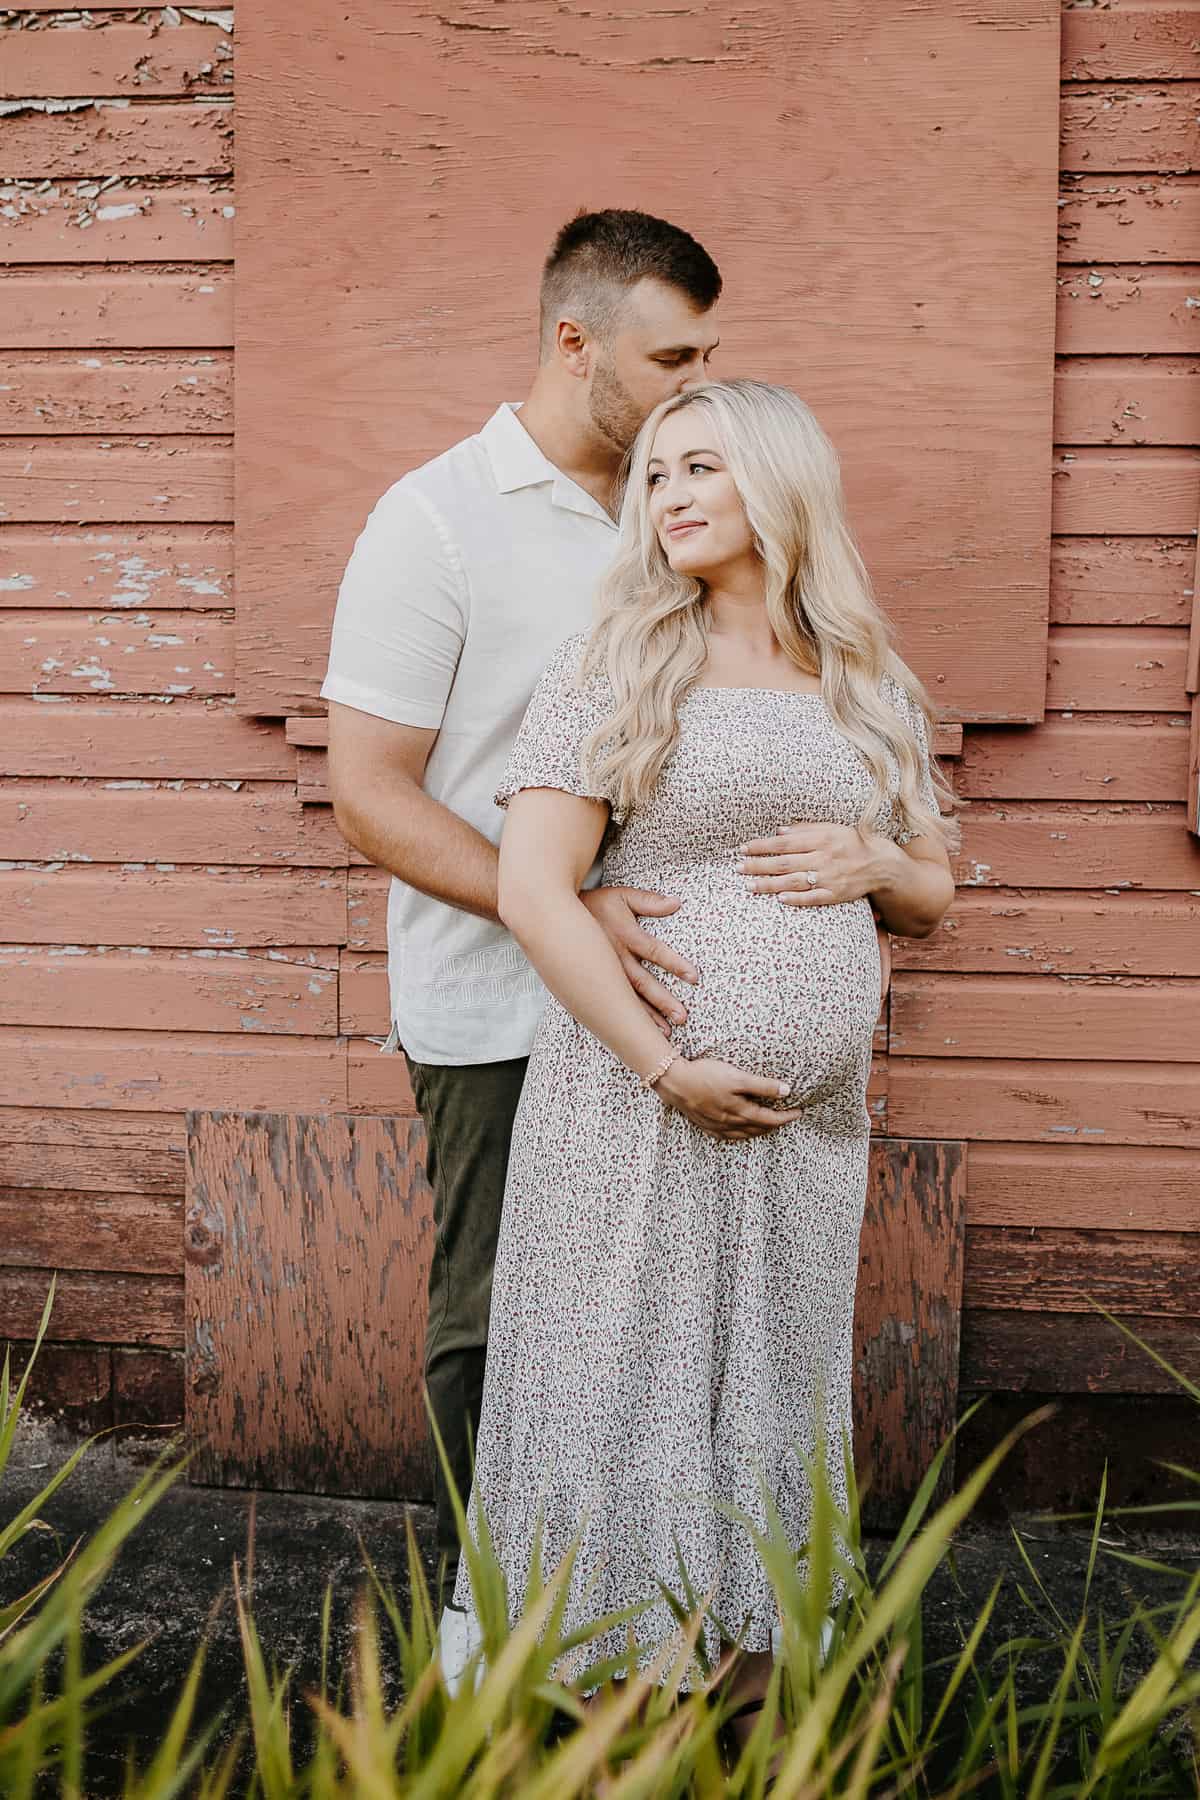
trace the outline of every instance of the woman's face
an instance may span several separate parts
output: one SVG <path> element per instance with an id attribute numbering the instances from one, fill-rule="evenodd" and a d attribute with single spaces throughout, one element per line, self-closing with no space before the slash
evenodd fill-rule
<path id="1" fill-rule="evenodd" d="M 673 571 L 709 583 L 724 571 L 755 557 L 753 534 L 740 496 L 725 462 L 708 408 L 691 405 L 668 415 L 658 427 L 647 472 L 650 518 Z"/>

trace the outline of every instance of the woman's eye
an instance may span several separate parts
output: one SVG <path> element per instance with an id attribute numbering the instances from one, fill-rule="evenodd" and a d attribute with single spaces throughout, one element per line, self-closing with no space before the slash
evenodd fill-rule
<path id="1" fill-rule="evenodd" d="M 693 463 L 689 465 L 689 472 L 697 472 L 706 473 L 713 472 L 710 466 L 698 463 Z"/>

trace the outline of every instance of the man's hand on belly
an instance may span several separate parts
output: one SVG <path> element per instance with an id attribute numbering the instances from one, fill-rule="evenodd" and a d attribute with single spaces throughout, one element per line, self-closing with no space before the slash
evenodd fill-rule
<path id="1" fill-rule="evenodd" d="M 849 826 L 827 824 L 789 826 L 776 834 L 741 846 L 739 868 L 751 892 L 774 895 L 786 904 L 804 907 L 847 903 L 866 897 L 880 883 L 885 873 L 885 856 L 895 850 L 888 840 L 876 835 L 866 835 Z"/>
<path id="2" fill-rule="evenodd" d="M 686 959 L 641 927 L 641 917 L 667 917 L 677 911 L 681 903 L 677 898 L 637 889 L 613 886 L 582 891 L 579 898 L 602 927 L 616 951 L 630 985 L 655 1016 L 655 1021 L 664 1031 L 686 1022 L 687 1012 L 682 1003 L 648 972 L 642 963 L 647 962 L 693 985 L 699 981 L 698 971 Z"/>

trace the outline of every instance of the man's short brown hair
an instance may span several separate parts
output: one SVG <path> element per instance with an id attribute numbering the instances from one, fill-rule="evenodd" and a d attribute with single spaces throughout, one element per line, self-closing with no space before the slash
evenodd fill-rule
<path id="1" fill-rule="evenodd" d="M 717 265 L 695 238 L 678 226 L 637 210 L 612 209 L 579 213 L 559 230 L 544 266 L 541 285 L 541 351 L 544 358 L 551 350 L 554 327 L 566 311 L 599 337 L 611 332 L 627 291 L 642 279 L 653 278 L 678 287 L 700 312 L 710 309 L 721 293 L 722 281 Z"/>

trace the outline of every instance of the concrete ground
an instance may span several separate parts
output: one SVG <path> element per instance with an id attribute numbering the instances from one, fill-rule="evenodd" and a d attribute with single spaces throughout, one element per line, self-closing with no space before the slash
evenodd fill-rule
<path id="1" fill-rule="evenodd" d="M 146 1651 L 109 1694 L 113 1703 L 95 1729 L 87 1776 L 90 1800 L 118 1791 L 127 1745 L 132 1741 L 148 1754 L 181 1685 L 198 1641 L 206 1632 L 209 1646 L 199 1715 L 226 1714 L 220 1737 L 227 1740 L 245 1713 L 245 1691 L 231 1583 L 233 1559 L 245 1569 L 252 1518 L 254 1537 L 253 1611 L 269 1663 L 294 1666 L 296 1696 L 318 1681 L 321 1606 L 325 1584 L 332 1584 L 335 1656 L 343 1662 L 353 1633 L 353 1603 L 363 1577 L 363 1550 L 402 1597 L 406 1591 L 405 1520 L 412 1518 L 428 1569 L 432 1566 L 432 1515 L 426 1506 L 211 1489 L 179 1484 L 144 1519 L 88 1610 L 86 1657 L 91 1665 L 149 1639 Z M 1030 1633 L 1031 1617 L 1020 1591 L 1033 1589 L 1010 1528 L 974 1525 L 963 1531 L 954 1557 L 928 1589 L 924 1622 L 926 1662 L 954 1655 L 998 1574 L 1006 1576 L 990 1641 Z M 81 1536 L 86 1536 L 146 1467 L 147 1444 L 96 1446 L 44 1511 L 53 1533 L 30 1533 L 0 1566 L 0 1605 L 24 1590 Z M 1032 1564 L 1068 1620 L 1079 1616 L 1088 1551 L 1088 1534 L 1026 1519 L 1016 1522 Z M 56 1469 L 68 1447 L 59 1433 L 32 1420 L 23 1423 L 14 1459 L 0 1482 L 0 1522 L 11 1517 Z M 1178 1579 L 1135 1569 L 1111 1556 L 1101 1555 L 1093 1595 L 1108 1620 L 1126 1616 L 1138 1600 L 1168 1600 L 1179 1593 Z M 1200 1536 L 1169 1530 L 1130 1542 L 1116 1525 L 1104 1535 L 1113 1546 L 1123 1541 L 1179 1568 L 1200 1568 Z"/>

